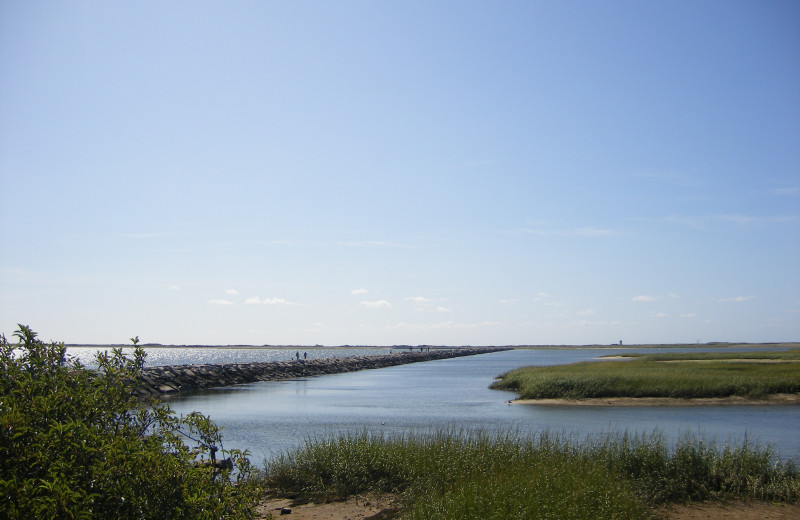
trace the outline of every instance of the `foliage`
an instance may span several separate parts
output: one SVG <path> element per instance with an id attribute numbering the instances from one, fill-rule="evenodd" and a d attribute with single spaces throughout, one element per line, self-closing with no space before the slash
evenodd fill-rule
<path id="1" fill-rule="evenodd" d="M 12 519 L 105 518 L 214 519 L 251 517 L 259 493 L 258 480 L 244 452 L 222 450 L 220 429 L 207 418 L 197 413 L 178 418 L 167 406 L 138 400 L 131 395 L 131 388 L 141 376 L 145 355 L 144 350 L 136 346 L 132 358 L 126 357 L 119 348 L 98 355 L 98 370 L 92 371 L 67 358 L 64 343 L 43 343 L 28 326 L 21 325 L 14 335 L 19 341 L 16 346 L 0 336 L 0 517 Z M 229 457 L 236 468 L 220 469 L 206 462 L 219 456 Z"/>
<path id="2" fill-rule="evenodd" d="M 659 435 L 633 437 L 626 435 L 605 437 L 574 442 L 568 437 L 547 434 L 521 439 L 512 434 L 486 434 L 478 432 L 443 432 L 427 435 L 385 436 L 367 433 L 307 442 L 305 446 L 267 463 L 267 477 L 271 485 L 288 492 L 320 498 L 337 499 L 372 491 L 399 493 L 404 497 L 403 519 L 610 519 L 648 518 L 651 507 L 661 502 L 715 499 L 766 500 L 797 502 L 800 497 L 800 474 L 792 463 L 776 463 L 772 451 L 750 445 L 717 447 L 687 437 L 670 449 Z"/>
<path id="3" fill-rule="evenodd" d="M 731 353 L 706 354 L 702 353 L 636 356 L 633 360 L 577 363 L 567 365 L 532 367 L 523 367 L 504 374 L 491 387 L 515 391 L 524 399 L 564 398 L 569 399 L 615 397 L 647 397 L 692 398 L 737 396 L 758 398 L 777 393 L 799 393 L 800 387 L 800 350 L 795 349 L 785 352 Z"/>

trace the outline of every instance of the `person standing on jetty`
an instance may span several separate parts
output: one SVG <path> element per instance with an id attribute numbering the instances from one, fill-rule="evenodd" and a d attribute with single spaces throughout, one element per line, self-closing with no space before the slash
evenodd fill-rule
<path id="1" fill-rule="evenodd" d="M 300 355 L 298 350 L 296 353 L 296 358 L 298 362 L 300 359 Z"/>

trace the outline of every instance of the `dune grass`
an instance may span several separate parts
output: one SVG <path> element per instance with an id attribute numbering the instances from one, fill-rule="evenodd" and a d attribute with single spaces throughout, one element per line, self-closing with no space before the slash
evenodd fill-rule
<path id="1" fill-rule="evenodd" d="M 565 365 L 533 367 L 525 367 L 503 374 L 492 384 L 492 388 L 516 391 L 522 399 L 537 399 L 560 398 L 569 399 L 625 397 L 708 398 L 735 396 L 760 399 L 771 394 L 800 392 L 800 348 L 783 352 L 652 354 L 648 355 L 632 354 L 625 356 L 632 359 L 621 361 L 586 362 Z"/>
<path id="2" fill-rule="evenodd" d="M 305 446 L 265 464 L 269 485 L 288 492 L 318 499 L 339 499 L 370 492 L 399 493 L 404 505 L 398 519 L 454 519 L 646 519 L 656 504 L 671 501 L 718 499 L 762 500 L 797 502 L 800 495 L 800 475 L 794 465 L 776 462 L 770 450 L 747 445 L 720 448 L 687 438 L 670 449 L 659 434 L 635 437 L 626 435 L 579 442 L 564 436 L 546 434 L 518 440 L 515 435 L 453 432 L 387 437 L 367 433 L 325 440 L 308 441 Z"/>

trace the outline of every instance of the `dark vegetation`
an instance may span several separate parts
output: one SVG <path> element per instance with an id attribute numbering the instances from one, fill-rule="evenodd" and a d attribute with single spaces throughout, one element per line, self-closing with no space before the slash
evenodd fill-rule
<path id="1" fill-rule="evenodd" d="M 219 428 L 198 412 L 179 418 L 165 405 L 135 399 L 130 390 L 140 376 L 146 354 L 137 347 L 132 358 L 124 356 L 120 348 L 98 355 L 98 368 L 90 371 L 66 357 L 63 343 L 43 343 L 29 327 L 20 325 L 15 345 L 0 337 L 0 518 L 16 519 L 105 518 L 126 519 L 250 519 L 260 493 L 260 483 L 244 452 L 223 449 Z"/>

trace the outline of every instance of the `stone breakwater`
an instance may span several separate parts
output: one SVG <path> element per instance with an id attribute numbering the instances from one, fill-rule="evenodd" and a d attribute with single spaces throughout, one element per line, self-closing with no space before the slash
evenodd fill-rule
<path id="1" fill-rule="evenodd" d="M 438 349 L 419 352 L 403 352 L 380 356 L 361 356 L 280 362 L 260 362 L 232 364 L 207 364 L 149 367 L 144 369 L 140 383 L 134 390 L 135 394 L 142 397 L 165 397 L 204 389 L 263 381 L 301 378 L 329 374 L 350 372 L 427 361 L 475 355 L 511 349 L 508 347 L 470 347 L 466 348 Z"/>

